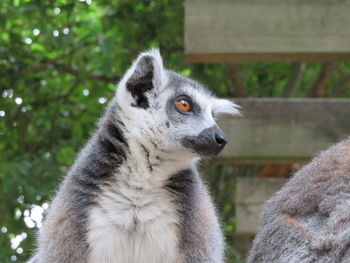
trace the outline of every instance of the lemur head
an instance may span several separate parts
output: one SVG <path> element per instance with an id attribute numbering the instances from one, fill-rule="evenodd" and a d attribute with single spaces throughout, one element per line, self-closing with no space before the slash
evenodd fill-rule
<path id="1" fill-rule="evenodd" d="M 214 119 L 222 114 L 239 114 L 238 106 L 228 100 L 216 98 L 198 82 L 180 75 L 163 67 L 162 59 L 158 50 L 152 49 L 139 55 L 120 82 L 117 91 L 114 101 L 118 106 L 119 115 L 125 125 L 129 138 L 134 138 L 145 146 L 154 147 L 166 152 L 195 156 L 213 156 L 219 153 L 228 141 Z"/>

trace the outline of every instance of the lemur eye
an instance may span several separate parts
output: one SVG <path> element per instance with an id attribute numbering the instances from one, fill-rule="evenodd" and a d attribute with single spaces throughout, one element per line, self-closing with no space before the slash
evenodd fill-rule
<path id="1" fill-rule="evenodd" d="M 177 99 L 176 104 L 177 108 L 182 112 L 186 112 L 184 113 L 190 112 L 192 107 L 191 102 L 191 100 L 190 99 L 185 97 L 180 97 L 182 98 Z"/>

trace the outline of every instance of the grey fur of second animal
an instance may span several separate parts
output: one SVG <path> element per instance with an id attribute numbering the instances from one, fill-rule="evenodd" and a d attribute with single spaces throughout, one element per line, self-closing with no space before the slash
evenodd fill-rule
<path id="1" fill-rule="evenodd" d="M 151 50 L 140 54 L 120 82 L 116 93 L 98 124 L 98 129 L 80 153 L 75 163 L 63 181 L 50 206 L 49 211 L 39 235 L 38 250 L 31 263 L 166 263 L 220 263 L 224 262 L 223 239 L 215 209 L 206 187 L 197 170 L 196 164 L 200 157 L 215 155 L 221 150 L 226 142 L 214 119 L 219 114 L 238 114 L 237 106 L 230 101 L 214 97 L 200 83 L 165 69 L 158 50 Z M 183 103 L 188 102 L 192 104 L 191 112 L 182 112 L 176 105 L 179 100 Z"/>
<path id="2" fill-rule="evenodd" d="M 343 263 L 350 262 L 350 138 L 329 148 L 296 173 L 284 187 L 271 198 L 264 206 L 262 216 L 262 225 L 255 239 L 248 259 L 248 263 L 335 263 L 339 262 Z"/>

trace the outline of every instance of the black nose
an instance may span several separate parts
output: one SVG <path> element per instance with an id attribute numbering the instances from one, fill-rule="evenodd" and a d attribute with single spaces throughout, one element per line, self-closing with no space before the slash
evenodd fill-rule
<path id="1" fill-rule="evenodd" d="M 192 149 L 195 152 L 202 156 L 214 156 L 221 152 L 221 151 L 227 143 L 227 139 L 225 138 L 224 133 L 216 125 L 209 128 L 204 129 L 199 135 L 195 136 L 186 136 L 181 139 L 181 142 L 184 147 Z"/>
<path id="2" fill-rule="evenodd" d="M 215 141 L 218 145 L 218 146 L 222 147 L 226 145 L 228 141 L 227 140 L 223 134 L 219 132 L 218 132 L 214 134 Z"/>

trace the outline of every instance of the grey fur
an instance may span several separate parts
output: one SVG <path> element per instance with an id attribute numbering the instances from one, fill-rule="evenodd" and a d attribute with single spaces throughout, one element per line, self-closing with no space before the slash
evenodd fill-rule
<path id="1" fill-rule="evenodd" d="M 126 115 L 115 97 L 106 110 L 104 115 L 99 122 L 98 128 L 87 144 L 81 151 L 77 159 L 61 184 L 51 204 L 44 223 L 39 235 L 37 252 L 31 262 L 38 263 L 87 263 L 91 247 L 87 238 L 89 213 L 93 207 L 99 206 L 97 200 L 104 186 L 108 184 L 114 184 L 120 173 L 119 168 L 123 165 L 129 169 L 129 176 L 133 175 L 128 159 L 133 153 L 130 144 L 130 128 L 123 121 L 130 121 L 131 117 Z M 176 208 L 180 220 L 179 225 L 178 252 L 181 256 L 181 262 L 192 263 L 200 262 L 217 263 L 223 262 L 223 239 L 213 203 L 195 165 L 192 165 L 186 169 L 178 169 L 175 173 L 167 175 L 168 179 L 162 188 L 169 195 Z M 126 88 L 133 98 L 132 107 L 139 108 L 150 113 L 159 110 L 160 105 L 157 101 L 157 86 L 155 58 L 148 55 L 140 58 L 137 66 L 126 82 Z M 155 135 L 160 130 L 178 129 L 187 125 L 195 127 L 199 119 L 204 118 L 198 107 L 198 115 L 187 118 L 175 114 L 173 102 L 177 95 L 184 93 L 183 87 L 199 89 L 209 94 L 199 83 L 170 71 L 166 71 L 169 80 L 166 89 L 173 90 L 164 110 L 168 118 L 164 123 L 160 123 L 155 127 L 149 127 L 145 134 Z M 157 137 L 153 136 L 146 146 L 136 138 L 137 144 L 141 146 L 141 154 L 148 162 L 147 168 L 150 173 L 159 168 L 160 164 L 169 160 L 161 154 L 166 154 L 171 150 L 162 148 L 156 141 Z M 145 191 L 141 188 L 136 189 L 127 183 L 125 187 L 130 187 L 134 191 Z M 171 139 L 179 143 L 183 135 Z M 156 203 L 162 200 L 152 200 Z"/>
<path id="2" fill-rule="evenodd" d="M 193 170 L 184 170 L 174 175 L 170 178 L 167 186 L 176 197 L 174 201 L 177 203 L 181 216 L 181 239 L 180 248 L 185 256 L 184 262 L 188 263 L 193 262 L 204 262 L 202 263 L 217 262 L 217 258 L 221 258 L 222 251 L 218 250 L 218 242 L 221 242 L 222 237 L 221 232 L 215 218 L 214 208 L 209 196 L 208 191 L 197 172 Z"/>
<path id="3" fill-rule="evenodd" d="M 312 262 L 325 263 L 350 262 L 350 139 L 335 145 L 323 152 L 310 163 L 296 173 L 288 183 L 264 205 L 262 217 L 262 225 L 254 241 L 248 262 L 253 263 L 307 263 Z"/>
<path id="4" fill-rule="evenodd" d="M 43 263 L 45 262 L 60 263 L 86 262 L 86 258 L 88 251 L 88 244 L 86 240 L 86 229 L 87 211 L 93 205 L 100 189 L 99 187 L 112 177 L 113 173 L 124 160 L 128 146 L 123 137 L 121 125 L 117 126 L 113 112 L 114 106 L 110 105 L 100 123 L 100 127 L 81 151 L 75 163 L 66 176 L 50 206 L 49 211 L 40 233 L 38 254 L 35 263 Z"/>

